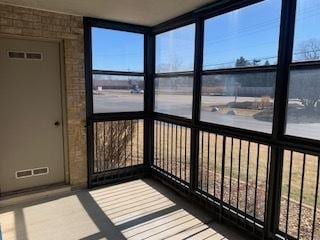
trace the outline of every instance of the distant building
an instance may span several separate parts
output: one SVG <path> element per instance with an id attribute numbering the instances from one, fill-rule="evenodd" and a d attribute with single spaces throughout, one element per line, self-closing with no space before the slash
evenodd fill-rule
<path id="1" fill-rule="evenodd" d="M 93 75 L 93 89 L 95 90 L 112 89 L 131 89 L 135 86 L 137 86 L 141 89 L 144 89 L 144 85 L 143 78 L 141 77 L 124 76 L 104 75 Z"/>

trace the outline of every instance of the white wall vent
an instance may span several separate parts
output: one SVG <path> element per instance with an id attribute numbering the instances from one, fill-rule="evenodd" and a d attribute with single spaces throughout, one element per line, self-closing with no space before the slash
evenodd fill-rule
<path id="1" fill-rule="evenodd" d="M 44 168 L 39 168 L 31 170 L 33 171 L 33 176 L 35 176 L 44 175 L 49 173 L 49 168 L 47 167 L 42 167 Z"/>
<path id="2" fill-rule="evenodd" d="M 31 52 L 27 52 L 26 54 L 26 58 L 30 60 L 42 60 L 43 57 L 41 56 L 43 56 L 42 53 Z"/>
<path id="3" fill-rule="evenodd" d="M 42 60 L 43 58 L 43 54 L 38 52 L 29 52 L 13 51 L 8 51 L 8 57 L 12 59 L 16 59 L 33 60 Z"/>
<path id="4" fill-rule="evenodd" d="M 16 173 L 16 177 L 17 179 L 31 177 L 32 175 L 32 170 L 20 170 L 22 171 L 17 171 Z"/>
<path id="5" fill-rule="evenodd" d="M 47 167 L 40 167 L 42 168 L 38 168 L 23 170 L 17 171 L 15 175 L 16 175 L 16 179 L 18 179 L 32 177 L 38 176 L 45 175 L 49 173 L 49 168 Z"/>
<path id="6" fill-rule="evenodd" d="M 8 57 L 14 59 L 25 59 L 25 54 L 24 52 L 12 51 L 8 51 Z"/>

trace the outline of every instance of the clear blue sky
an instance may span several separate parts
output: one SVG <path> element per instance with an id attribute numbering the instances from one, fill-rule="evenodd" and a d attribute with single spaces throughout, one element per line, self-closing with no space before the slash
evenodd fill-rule
<path id="1" fill-rule="evenodd" d="M 294 51 L 295 55 L 293 56 L 294 60 L 298 60 L 302 56 L 297 53 L 301 52 L 301 43 L 302 43 L 311 39 L 317 39 L 320 43 L 320 26 L 319 28 L 320 20 L 320 0 L 298 0 L 297 13 L 296 21 L 295 40 Z"/>
<path id="2" fill-rule="evenodd" d="M 156 37 L 156 72 L 161 72 L 184 71 L 192 71 L 193 69 L 195 46 L 194 47 L 195 39 L 195 24 L 191 24 L 171 31 L 160 34 Z"/>
<path id="3" fill-rule="evenodd" d="M 210 19 L 205 22 L 205 29 L 204 60 L 203 64 L 205 69 L 229 67 L 234 67 L 236 59 L 242 56 L 246 59 L 251 60 L 255 58 L 263 58 L 276 57 L 268 59 L 271 64 L 276 62 L 277 51 L 278 47 L 281 0 L 269 0 L 264 2 L 263 2 L 244 8 Z"/>
<path id="4" fill-rule="evenodd" d="M 92 28 L 92 53 L 93 69 L 100 70 L 124 71 L 143 72 L 144 70 L 144 38 L 143 34 L 130 33 L 121 31 L 109 30 L 110 29 Z"/>
<path id="5" fill-rule="evenodd" d="M 281 0 L 265 0 L 263 2 L 206 20 L 205 25 L 204 64 L 204 69 L 220 68 L 227 67 L 233 67 L 237 58 L 241 56 L 249 60 L 260 59 L 262 64 L 267 60 L 272 64 L 276 63 L 277 59 L 280 17 Z M 132 71 L 143 72 L 143 36 L 140 34 L 129 33 L 117 31 L 93 28 L 92 32 L 93 48 L 93 69 L 99 69 L 121 71 Z M 158 35 L 156 39 L 156 59 L 157 71 L 186 71 L 193 70 L 194 42 L 195 26 L 192 24 L 176 30 Z M 320 0 L 298 0 L 297 16 L 295 36 L 294 59 L 302 58 L 296 53 L 300 52 L 301 44 L 309 39 L 320 39 Z"/>

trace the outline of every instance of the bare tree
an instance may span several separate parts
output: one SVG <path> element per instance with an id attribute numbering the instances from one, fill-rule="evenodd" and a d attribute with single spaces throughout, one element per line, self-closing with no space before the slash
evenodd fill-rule
<path id="1" fill-rule="evenodd" d="M 296 72 L 291 76 L 289 88 L 290 87 L 289 93 L 290 91 L 290 98 L 297 98 L 305 108 L 308 112 L 314 112 L 319 106 L 320 94 L 319 90 L 320 88 L 320 82 L 318 76 L 318 72 L 316 71 L 310 71 L 308 72 L 302 71 L 298 72 Z"/>
<path id="2" fill-rule="evenodd" d="M 318 39 L 313 38 L 303 42 L 302 41 L 299 47 L 299 54 L 303 60 L 319 60 L 320 58 L 320 40 Z"/>
<path id="3" fill-rule="evenodd" d="M 170 62 L 159 64 L 157 66 L 158 71 L 163 72 L 168 72 L 168 71 L 172 72 L 179 71 L 179 67 L 180 69 L 182 65 L 182 59 L 178 58 L 176 55 L 172 55 L 171 57 L 170 55 Z"/>
<path id="4" fill-rule="evenodd" d="M 302 72 L 297 72 L 291 76 L 290 85 L 290 92 L 291 98 L 298 98 L 301 103 L 307 111 L 311 113 L 315 111 L 319 106 L 320 95 L 319 91 L 320 87 L 320 82 L 318 76 L 318 72 L 312 71 L 304 72 L 306 71 L 300 71 Z M 299 50 L 299 58 L 303 60 L 311 61 L 320 59 L 320 39 L 315 39 L 313 38 L 300 43 Z"/>
<path id="5" fill-rule="evenodd" d="M 135 144 L 130 141 L 136 141 L 136 135 L 139 134 L 137 130 L 137 125 L 139 122 L 134 123 L 131 121 L 127 121 L 112 121 L 104 123 L 97 123 L 95 130 L 95 157 L 96 161 L 98 161 L 97 165 L 107 170 L 124 167 L 131 164 L 131 159 L 134 159 L 135 163 L 138 159 L 139 155 L 136 155 L 137 150 L 136 147 L 138 143 L 137 141 Z M 135 145 L 132 150 L 132 144 Z"/>
<path id="6" fill-rule="evenodd" d="M 166 63 L 158 64 L 157 66 L 157 70 L 160 72 L 175 72 L 179 71 L 180 68 L 181 70 L 182 63 L 182 59 L 178 58 L 179 57 L 175 55 L 171 55 L 170 57 L 170 61 Z M 171 89 L 177 90 L 178 88 L 177 82 L 178 78 L 172 78 L 166 81 L 162 81 L 166 86 L 166 87 L 170 86 Z M 156 87 L 159 87 L 159 81 L 156 81 L 155 83 Z M 165 82 L 167 83 L 164 83 Z"/>

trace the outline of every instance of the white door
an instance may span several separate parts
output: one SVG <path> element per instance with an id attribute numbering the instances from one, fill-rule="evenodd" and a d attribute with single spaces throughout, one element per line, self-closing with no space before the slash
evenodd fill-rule
<path id="1" fill-rule="evenodd" d="M 27 40 L 4 38 L 0 38 L 0 193 L 13 191 L 45 185 L 64 182 L 63 132 L 62 123 L 60 56 L 59 43 L 53 42 Z"/>

